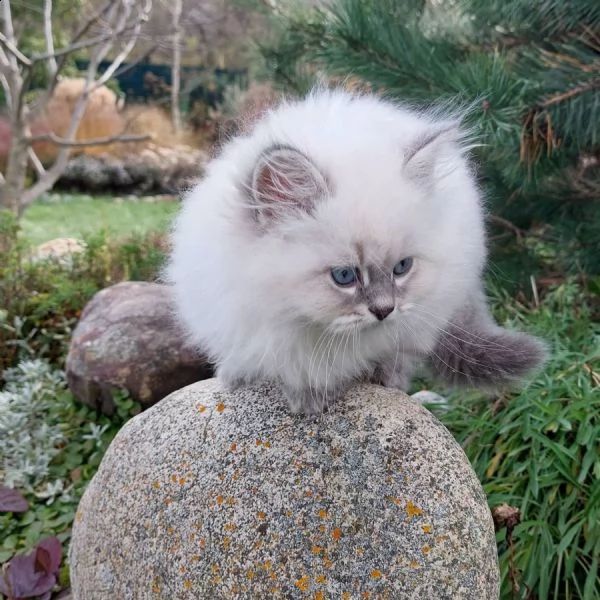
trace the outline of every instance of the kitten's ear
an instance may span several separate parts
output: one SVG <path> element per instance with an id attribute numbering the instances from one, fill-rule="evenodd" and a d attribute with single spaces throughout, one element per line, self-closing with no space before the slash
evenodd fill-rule
<path id="1" fill-rule="evenodd" d="M 264 221 L 271 220 L 291 209 L 299 209 L 309 212 L 319 198 L 327 193 L 328 187 L 324 176 L 314 164 L 302 153 L 290 147 L 276 146 L 264 152 L 260 157 L 253 172 L 251 184 L 251 194 L 257 210 L 257 219 Z"/>
<path id="2" fill-rule="evenodd" d="M 420 136 L 406 149 L 404 157 L 404 170 L 408 176 L 418 182 L 430 182 L 439 175 L 443 176 L 443 171 L 439 173 L 439 167 L 457 152 L 456 144 L 462 137 L 458 121 L 443 121 L 432 127 Z"/>

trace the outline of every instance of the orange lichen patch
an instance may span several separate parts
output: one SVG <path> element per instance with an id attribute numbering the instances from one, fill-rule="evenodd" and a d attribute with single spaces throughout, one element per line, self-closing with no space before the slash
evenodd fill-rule
<path id="1" fill-rule="evenodd" d="M 319 517 L 323 519 L 327 518 L 327 511 L 323 509 L 322 509 L 320 510 L 319 511 Z"/>
<path id="2" fill-rule="evenodd" d="M 382 577 L 382 573 L 380 570 L 376 569 L 373 569 L 370 574 L 372 578 L 377 579 Z"/>
<path id="3" fill-rule="evenodd" d="M 174 527 L 170 526 L 167 528 L 167 532 L 169 535 L 173 535 L 175 532 L 176 531 Z"/>
<path id="4" fill-rule="evenodd" d="M 411 501 L 410 500 L 406 502 L 406 506 L 405 509 L 407 514 L 409 518 L 412 518 L 416 516 L 422 516 L 423 514 L 423 510 L 417 506 Z"/>
<path id="5" fill-rule="evenodd" d="M 305 592 L 308 591 L 309 585 L 310 585 L 310 581 L 309 577 L 305 575 L 295 582 L 295 586 L 300 589 L 300 590 Z"/>
<path id="6" fill-rule="evenodd" d="M 323 550 L 323 548 L 315 545 L 313 545 L 311 549 L 311 552 L 314 554 L 320 554 Z"/>
<path id="7" fill-rule="evenodd" d="M 175 474 L 174 473 L 171 477 L 171 479 L 173 482 L 177 482 L 178 480 L 178 476 Z"/>
<path id="8" fill-rule="evenodd" d="M 387 496 L 386 499 L 387 500 L 394 503 L 396 505 L 401 505 L 401 500 L 400 498 L 391 496 Z"/>
<path id="9" fill-rule="evenodd" d="M 213 584 L 214 585 L 218 585 L 222 583 L 222 579 L 219 575 L 215 575 L 211 577 L 211 581 Z"/>
<path id="10" fill-rule="evenodd" d="M 366 591 L 362 593 L 362 597 L 365 598 L 370 598 L 370 592 Z"/>
<path id="11" fill-rule="evenodd" d="M 193 585 L 192 581 L 188 579 L 185 579 L 183 583 L 184 588 L 187 590 L 191 589 Z"/>
<path id="12" fill-rule="evenodd" d="M 317 591 L 314 596 L 314 600 L 324 600 L 325 597 L 323 592 L 319 591 Z"/>
<path id="13" fill-rule="evenodd" d="M 349 592 L 343 592 L 342 596 L 342 600 L 351 600 L 351 596 Z"/>
<path id="14" fill-rule="evenodd" d="M 231 531 L 235 530 L 236 526 L 235 524 L 231 523 L 226 523 L 225 525 L 224 523 L 223 529 L 226 531 Z"/>
<path id="15" fill-rule="evenodd" d="M 247 579 L 252 580 L 254 579 L 256 575 L 254 571 L 250 569 L 246 572 L 246 575 Z"/>
<path id="16" fill-rule="evenodd" d="M 261 446 L 263 442 L 259 439 L 257 439 L 255 443 L 256 443 L 256 446 Z"/>
<path id="17" fill-rule="evenodd" d="M 319 584 L 325 584 L 326 582 L 326 578 L 324 575 L 320 575 L 316 577 L 316 582 Z"/>
<path id="18" fill-rule="evenodd" d="M 432 526 L 429 524 L 423 524 L 422 527 L 423 533 L 427 534 L 431 534 L 432 532 Z"/>
<path id="19" fill-rule="evenodd" d="M 418 568 L 419 564 L 416 560 L 412 560 L 410 563 L 410 567 L 414 569 Z"/>
<path id="20" fill-rule="evenodd" d="M 231 496 L 227 499 L 227 503 L 230 507 L 231 506 L 235 505 L 236 502 L 235 497 Z"/>
<path id="21" fill-rule="evenodd" d="M 225 410 L 225 406 L 222 402 L 218 404 L 215 409 L 217 412 L 221 413 Z"/>
<path id="22" fill-rule="evenodd" d="M 269 576 L 270 579 L 272 580 L 276 580 L 277 578 L 277 576 L 275 572 L 271 572 Z"/>
<path id="23" fill-rule="evenodd" d="M 325 533 L 326 529 L 326 526 L 324 525 L 320 525 L 319 528 L 320 533 Z"/>
<path id="24" fill-rule="evenodd" d="M 183 566 L 179 567 L 179 570 L 178 570 L 180 574 L 184 574 L 187 570 L 185 566 Z"/>
<path id="25" fill-rule="evenodd" d="M 310 490 L 305 490 L 304 495 L 306 497 L 311 497 L 313 496 L 313 492 Z"/>
<path id="26" fill-rule="evenodd" d="M 172 498 L 168 497 L 164 499 L 164 504 L 168 506 L 169 505 L 173 502 Z"/>
<path id="27" fill-rule="evenodd" d="M 266 448 L 271 448 L 271 442 L 267 441 L 265 441 L 264 443 L 263 441 L 263 446 Z"/>
<path id="28" fill-rule="evenodd" d="M 330 569 L 333 567 L 333 563 L 328 557 L 324 557 L 323 560 L 323 564 L 325 568 Z"/>
<path id="29" fill-rule="evenodd" d="M 198 554 L 195 554 L 191 556 L 191 561 L 194 562 L 199 562 L 201 558 Z"/>
<path id="30" fill-rule="evenodd" d="M 184 477 L 180 477 L 178 481 L 179 485 L 184 485 L 186 483 L 186 479 Z"/>
<path id="31" fill-rule="evenodd" d="M 449 539 L 449 536 L 445 534 L 444 535 L 440 535 L 435 538 L 436 543 L 440 543 Z"/>
<path id="32" fill-rule="evenodd" d="M 219 566 L 220 565 L 214 564 L 212 566 L 211 564 L 211 569 L 214 574 L 219 572 L 220 569 Z"/>
<path id="33" fill-rule="evenodd" d="M 205 412 L 207 408 L 205 405 L 199 404 L 197 405 L 196 406 L 197 410 L 201 413 Z"/>
<path id="34" fill-rule="evenodd" d="M 265 520 L 266 518 L 266 513 L 261 511 L 257 512 L 257 518 L 260 520 Z"/>
<path id="35" fill-rule="evenodd" d="M 422 552 L 428 554 L 426 553 L 430 553 L 432 549 L 431 546 L 427 545 L 424 545 L 422 548 Z"/>
<path id="36" fill-rule="evenodd" d="M 152 483 L 152 487 L 155 489 L 159 489 L 161 486 L 161 485 L 159 481 L 155 481 Z"/>
<path id="37" fill-rule="evenodd" d="M 271 569 L 272 565 L 272 561 L 271 560 L 267 560 L 261 567 L 263 570 L 267 570 Z"/>
<path id="38" fill-rule="evenodd" d="M 231 543 L 231 539 L 228 537 L 224 537 L 223 540 L 222 544 L 225 550 L 229 549 Z"/>
<path id="39" fill-rule="evenodd" d="M 205 548 L 206 548 L 207 544 L 206 540 L 203 538 L 201 538 L 198 543 L 199 543 L 200 547 Z"/>
<path id="40" fill-rule="evenodd" d="M 219 505 L 222 505 L 224 501 L 224 497 L 222 495 L 218 495 L 216 499 L 216 503 Z"/>
<path id="41" fill-rule="evenodd" d="M 235 452 L 237 449 L 237 445 L 236 443 L 232 443 L 230 446 L 230 450 L 231 452 Z"/>
<path id="42" fill-rule="evenodd" d="M 342 536 L 342 530 L 339 528 L 335 528 L 332 532 L 331 536 L 335 541 L 339 540 Z"/>

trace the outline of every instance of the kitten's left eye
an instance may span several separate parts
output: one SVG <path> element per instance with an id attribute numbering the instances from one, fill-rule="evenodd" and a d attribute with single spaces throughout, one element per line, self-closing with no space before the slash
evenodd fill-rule
<path id="1" fill-rule="evenodd" d="M 352 284 L 356 281 L 357 277 L 357 272 L 355 268 L 351 267 L 339 267 L 331 269 L 331 276 L 335 283 L 341 286 L 348 286 Z"/>
<path id="2" fill-rule="evenodd" d="M 411 268 L 413 264 L 413 257 L 407 257 L 397 263 L 393 268 L 393 272 L 395 276 L 402 276 L 406 274 Z"/>

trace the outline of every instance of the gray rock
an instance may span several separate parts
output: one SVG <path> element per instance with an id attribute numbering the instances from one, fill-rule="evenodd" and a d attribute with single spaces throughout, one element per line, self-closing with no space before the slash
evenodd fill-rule
<path id="1" fill-rule="evenodd" d="M 72 393 L 82 402 L 111 415 L 114 410 L 113 394 L 116 389 L 126 389 L 135 400 L 149 407 L 174 391 L 189 384 L 213 376 L 212 366 L 194 349 L 184 344 L 182 334 L 173 319 L 173 303 L 168 286 L 143 282 L 122 282 L 98 292 L 87 305 L 73 334 L 66 363 L 67 380 Z"/>
<path id="2" fill-rule="evenodd" d="M 127 423 L 114 440 L 80 504 L 75 519 L 70 554 L 71 582 L 75 599 L 84 600 L 165 598 L 170 599 L 355 599 L 498 600 L 499 574 L 494 528 L 484 493 L 460 446 L 429 412 L 399 392 L 370 385 L 357 386 L 329 413 L 319 417 L 290 416 L 276 386 L 248 387 L 230 395 L 213 379 L 184 388 Z"/>

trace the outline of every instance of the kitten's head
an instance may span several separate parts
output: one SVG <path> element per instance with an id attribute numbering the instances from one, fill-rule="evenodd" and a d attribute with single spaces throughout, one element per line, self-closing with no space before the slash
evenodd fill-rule
<path id="1" fill-rule="evenodd" d="M 260 287 L 273 315 L 319 325 L 338 332 L 377 327 L 403 319 L 410 311 L 421 310 L 421 319 L 445 315 L 453 305 L 453 299 L 478 278 L 483 258 L 483 232 L 477 194 L 463 160 L 458 142 L 460 133 L 455 122 L 444 121 L 422 128 L 395 147 L 375 138 L 361 146 L 346 147 L 337 140 L 337 149 L 328 151 L 326 142 L 318 151 L 307 144 L 302 150 L 292 144 L 272 144 L 260 153 L 246 186 L 251 205 L 247 214 L 259 243 L 253 247 L 261 254 L 254 263 L 260 267 L 248 269 L 247 285 Z M 470 213 L 457 216 L 456 212 L 465 208 L 452 196 L 466 194 Z M 463 183 L 467 189 L 457 190 Z"/>

